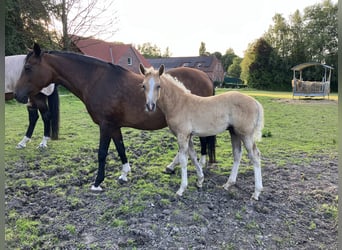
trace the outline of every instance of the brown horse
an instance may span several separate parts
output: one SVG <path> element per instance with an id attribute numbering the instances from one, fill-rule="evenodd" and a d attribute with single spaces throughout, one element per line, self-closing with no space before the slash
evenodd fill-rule
<path id="1" fill-rule="evenodd" d="M 203 97 L 191 94 L 189 90 L 180 82 L 176 79 L 168 74 L 164 74 L 164 64 L 158 70 L 146 69 L 140 64 L 140 71 L 145 77 L 142 86 L 145 94 L 146 104 L 146 109 L 152 113 L 159 107 L 165 115 L 170 130 L 176 135 L 179 147 L 179 151 L 176 157 L 179 161 L 182 167 L 182 176 L 181 185 L 176 194 L 182 195 L 187 186 L 187 171 L 188 153 L 196 168 L 198 177 L 197 185 L 201 188 L 204 178 L 202 170 L 202 166 L 198 163 L 192 140 L 192 135 L 203 136 L 208 136 L 217 134 L 229 130 L 231 136 L 234 158 L 234 162 L 232 172 L 224 188 L 228 189 L 231 185 L 235 184 L 242 152 L 241 145 L 242 141 L 248 152 L 248 155 L 254 167 L 255 177 L 255 190 L 252 197 L 257 200 L 262 189 L 262 180 L 260 162 L 260 153 L 256 145 L 255 141 L 261 138 L 261 131 L 263 127 L 263 108 L 261 104 L 253 98 L 244 94 L 233 91 L 214 96 L 207 97 Z"/>
<path id="2" fill-rule="evenodd" d="M 130 166 L 126 156 L 121 127 L 128 127 L 145 130 L 156 130 L 166 127 L 165 115 L 159 110 L 152 114 L 145 112 L 144 107 L 145 100 L 143 92 L 139 91 L 143 78 L 140 74 L 136 74 L 119 66 L 99 60 L 95 58 L 68 52 L 56 52 L 58 51 L 45 52 L 41 50 L 38 44 L 34 44 L 34 50 L 27 55 L 25 65 L 15 91 L 16 99 L 20 102 L 27 103 L 28 96 L 35 95 L 44 87 L 53 82 L 64 86 L 79 98 L 85 105 L 94 123 L 98 124 L 100 128 L 100 138 L 98 154 L 98 172 L 94 185 L 92 185 L 92 190 L 101 190 L 100 183 L 104 180 L 105 174 L 105 163 L 111 138 L 113 140 L 123 165 L 122 169 L 122 173 L 119 180 L 123 181 L 127 181 L 127 175 L 130 170 Z M 206 74 L 198 70 L 187 68 L 181 68 L 170 71 L 170 74 L 182 80 L 195 93 L 208 96 L 213 94 L 213 84 Z M 202 153 L 206 151 L 203 147 L 206 143 L 205 139 L 201 139 Z M 214 152 L 215 143 L 212 143 L 210 152 Z M 214 137 L 210 137 L 212 142 L 216 141 Z M 210 160 L 213 161 L 214 157 L 213 155 Z"/>

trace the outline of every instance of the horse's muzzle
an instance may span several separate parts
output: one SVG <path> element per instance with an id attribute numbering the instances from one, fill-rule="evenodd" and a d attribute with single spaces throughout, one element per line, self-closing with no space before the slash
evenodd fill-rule
<path id="1" fill-rule="evenodd" d="M 156 110 L 156 104 L 151 102 L 147 103 L 146 104 L 146 111 L 152 112 Z"/>
<path id="2" fill-rule="evenodd" d="M 27 102 L 28 104 L 28 96 L 24 95 L 22 96 L 15 93 L 14 92 L 14 97 L 18 102 L 26 104 Z"/>

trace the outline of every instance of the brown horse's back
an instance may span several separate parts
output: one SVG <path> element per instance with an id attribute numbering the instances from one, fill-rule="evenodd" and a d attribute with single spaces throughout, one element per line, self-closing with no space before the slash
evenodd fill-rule
<path id="1" fill-rule="evenodd" d="M 179 68 L 174 68 L 167 71 L 166 73 L 170 74 L 171 76 L 175 77 L 180 81 L 190 90 L 191 90 L 191 93 L 200 96 L 212 96 L 214 93 L 214 86 L 212 82 L 206 73 L 200 70 L 186 67 L 177 67 Z"/>

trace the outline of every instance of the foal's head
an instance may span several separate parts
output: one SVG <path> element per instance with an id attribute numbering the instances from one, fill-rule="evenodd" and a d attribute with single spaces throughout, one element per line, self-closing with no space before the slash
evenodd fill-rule
<path id="1" fill-rule="evenodd" d="M 163 64 L 160 66 L 159 70 L 155 70 L 154 68 L 150 68 L 146 69 L 141 63 L 140 65 L 140 72 L 144 75 L 144 79 L 142 85 L 143 90 L 145 95 L 146 103 L 146 110 L 151 112 L 156 110 L 156 103 L 160 95 L 160 77 L 164 72 L 165 68 Z"/>

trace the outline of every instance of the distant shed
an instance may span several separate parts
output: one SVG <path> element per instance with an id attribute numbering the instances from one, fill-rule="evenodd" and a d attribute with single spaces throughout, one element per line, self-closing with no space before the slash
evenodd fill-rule
<path id="1" fill-rule="evenodd" d="M 293 70 L 293 81 L 292 79 L 293 96 L 318 97 L 322 97 L 329 96 L 330 92 L 330 86 L 331 74 L 333 67 L 321 63 L 313 62 L 309 62 L 307 63 L 303 63 L 295 66 L 290 69 Z M 324 72 L 320 81 L 308 81 L 303 79 L 303 70 L 307 68 L 314 66 L 323 66 Z"/>

